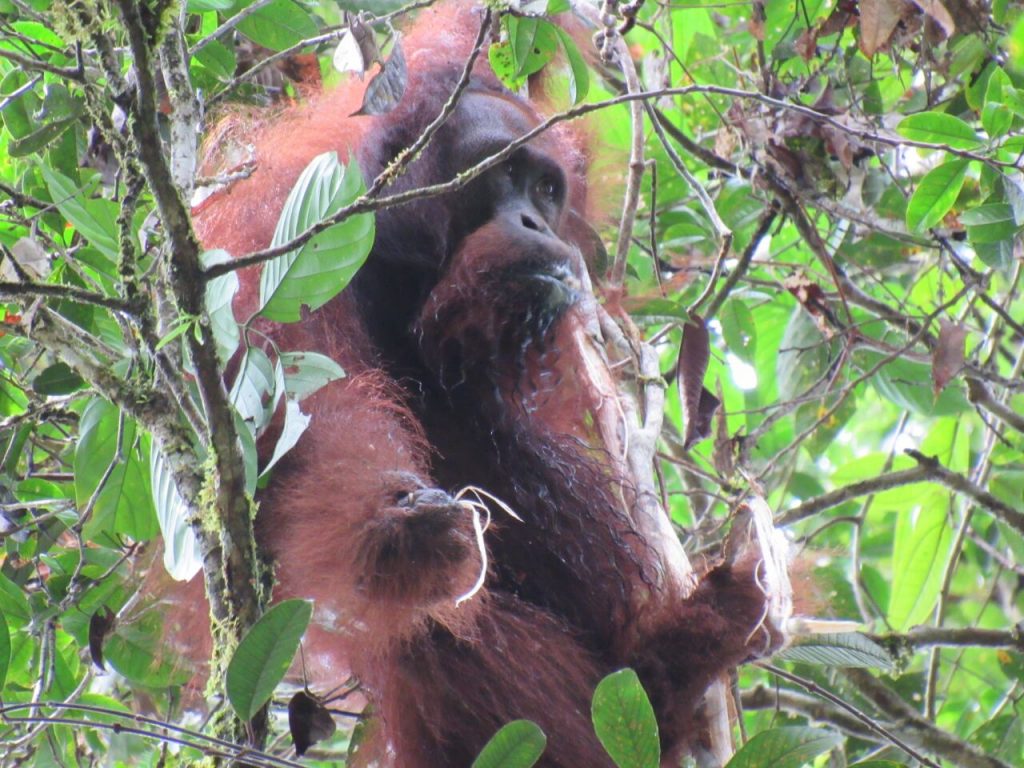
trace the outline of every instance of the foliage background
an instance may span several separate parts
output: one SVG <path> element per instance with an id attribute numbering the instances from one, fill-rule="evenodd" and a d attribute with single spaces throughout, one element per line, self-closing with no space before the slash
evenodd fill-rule
<path id="1" fill-rule="evenodd" d="M 724 403 L 709 439 L 685 450 L 686 418 L 671 386 L 657 476 L 688 551 L 696 558 L 717 551 L 733 505 L 749 490 L 761 492 L 807 554 L 823 602 L 835 616 L 859 620 L 878 645 L 861 635 L 836 636 L 739 675 L 742 738 L 754 740 L 735 765 L 851 765 L 1014 766 L 1024 756 L 1024 377 L 1024 242 L 1024 18 L 1008 0 L 770 0 L 766 2 L 604 3 L 612 29 L 631 25 L 625 37 L 646 93 L 639 155 L 616 67 L 581 68 L 578 48 L 564 37 L 529 68 L 546 65 L 555 110 L 588 103 L 601 189 L 617 196 L 631 178 L 639 195 L 601 229 L 611 266 L 602 289 L 608 308 L 626 311 L 659 352 L 667 379 L 674 383 L 683 323 L 698 314 L 712 333 L 708 384 Z M 231 752 L 230 746 L 116 715 L 140 707 L 181 724 L 178 693 L 184 674 L 159 653 L 159 616 L 137 610 L 138 570 L 164 531 L 182 569 L 205 561 L 220 645 L 219 675 L 262 610 L 263 594 L 226 592 L 217 583 L 259 584 L 254 552 L 222 548 L 222 535 L 246 541 L 254 477 L 244 393 L 222 391 L 221 362 L 234 347 L 230 271 L 215 281 L 190 230 L 187 204 L 196 186 L 196 136 L 218 104 L 236 99 L 264 105 L 302 95 L 289 77 L 306 52 L 327 83 L 343 78 L 330 64 L 345 23 L 334 2 L 197 0 L 175 3 L 86 0 L 0 0 L 0 295 L 4 302 L 0 379 L 0 760 L 4 765 L 155 764 L 178 757 Z M 816 731 L 776 731 L 812 723 L 841 736 L 783 761 L 764 737 L 807 745 Z M 408 10 L 391 3 L 362 4 L 379 36 Z M 223 709 L 207 731 L 238 739 L 246 733 Z M 298 402 L 297 384 L 281 388 L 271 363 L 266 392 Z M 309 387 L 336 374 L 314 360 L 303 370 Z M 274 717 L 268 752 L 291 754 Z M 325 760 L 345 753 L 345 736 L 317 752 Z M 650 764 L 639 746 L 623 764 Z M 524 62 L 513 59 L 510 79 L 525 74 Z M 92 664 L 100 646 L 108 672 Z"/>

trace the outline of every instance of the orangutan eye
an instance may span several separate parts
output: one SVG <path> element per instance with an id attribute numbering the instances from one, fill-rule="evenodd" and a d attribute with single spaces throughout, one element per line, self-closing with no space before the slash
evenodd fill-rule
<path id="1" fill-rule="evenodd" d="M 554 179 L 550 177 L 544 177 L 538 181 L 536 188 L 539 195 L 548 200 L 554 201 L 556 198 L 558 187 Z"/>

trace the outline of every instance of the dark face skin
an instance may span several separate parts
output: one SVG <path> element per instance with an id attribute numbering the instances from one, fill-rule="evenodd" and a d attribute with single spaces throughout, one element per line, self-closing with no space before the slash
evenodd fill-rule
<path id="1" fill-rule="evenodd" d="M 455 197 L 453 208 L 460 214 L 452 224 L 453 242 L 458 242 L 485 224 L 497 222 L 514 238 L 521 236 L 530 241 L 558 240 L 566 205 L 566 178 L 561 166 L 541 148 L 532 144 L 518 148 L 508 159 L 484 172 Z M 513 140 L 523 135 L 536 125 L 537 117 L 518 101 L 492 92 L 471 92 L 464 95 L 453 119 L 462 127 L 451 149 L 452 165 L 460 172 L 503 149 Z"/>
<path id="2" fill-rule="evenodd" d="M 419 342 L 419 353 L 442 387 L 450 390 L 483 377 L 504 386 L 517 381 L 526 373 L 528 354 L 542 350 L 554 324 L 578 298 L 580 253 L 561 237 L 567 206 L 567 178 L 555 152 L 546 150 L 541 136 L 537 141 L 516 149 L 509 158 L 484 172 L 465 188 L 446 200 L 451 217 L 447 232 L 451 250 L 444 254 L 437 281 L 431 286 L 414 333 Z M 452 168 L 460 172 L 499 152 L 538 123 L 535 114 L 519 102 L 495 92 L 469 92 L 453 116 L 443 144 Z"/>
<path id="3" fill-rule="evenodd" d="M 378 239 L 372 255 L 355 280 L 362 310 L 384 360 L 397 373 L 416 376 L 406 365 L 417 355 L 409 349 L 410 342 L 418 344 L 412 329 L 418 314 L 443 283 L 455 280 L 462 286 L 456 293 L 488 306 L 498 300 L 531 311 L 529 326 L 544 326 L 576 297 L 572 287 L 573 248 L 561 238 L 567 214 L 568 180 L 555 152 L 545 148 L 546 138 L 542 135 L 452 194 L 383 211 L 378 214 Z M 518 98 L 473 85 L 462 96 L 455 111 L 395 189 L 446 182 L 504 148 L 539 124 L 536 114 Z M 394 137 L 395 151 L 414 139 L 408 132 Z M 514 314 L 508 324 L 515 325 Z"/>

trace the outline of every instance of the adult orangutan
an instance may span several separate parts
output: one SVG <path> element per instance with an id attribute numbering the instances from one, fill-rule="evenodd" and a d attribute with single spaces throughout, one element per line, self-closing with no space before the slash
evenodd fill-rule
<path id="1" fill-rule="evenodd" d="M 727 669 L 780 647 L 783 634 L 770 623 L 754 557 L 711 569 L 686 598 L 663 580 L 661 552 L 634 518 L 634 493 L 598 433 L 613 399 L 594 385 L 577 341 L 586 306 L 593 308 L 585 261 L 594 244 L 586 212 L 585 160 L 577 136 L 553 131 L 542 134 L 459 191 L 380 211 L 373 253 L 342 295 L 296 324 L 262 326 L 280 349 L 317 350 L 333 357 L 348 373 L 303 403 L 312 420 L 295 449 L 280 463 L 260 501 L 257 536 L 276 562 L 277 596 L 314 599 L 315 623 L 306 638 L 306 663 L 317 682 L 341 682 L 350 671 L 358 677 L 380 723 L 372 748 L 381 762 L 408 768 L 466 767 L 500 726 L 519 717 L 537 722 L 550 738 L 542 766 L 612 766 L 594 734 L 588 713 L 593 689 L 602 676 L 627 665 L 637 670 L 654 704 L 667 753 L 692 747 L 694 710 L 709 683 Z M 304 166 L 322 151 L 354 154 L 368 182 L 420 136 L 453 92 L 481 20 L 467 4 L 454 4 L 426 13 L 403 42 L 410 78 L 400 105 L 382 117 L 352 117 L 362 98 L 358 84 L 311 98 L 256 129 L 254 174 L 205 201 L 195 216 L 204 245 L 241 256 L 268 245 L 285 198 Z M 483 62 L 426 150 L 386 192 L 441 183 L 504 147 L 540 123 L 534 107 L 504 89 Z M 486 534 L 488 568 L 484 588 L 457 606 L 457 599 L 471 590 L 482 568 L 471 514 L 451 494 L 474 485 L 506 503 L 522 521 L 500 513 Z M 239 314 L 252 312 L 259 277 L 243 274 Z"/>

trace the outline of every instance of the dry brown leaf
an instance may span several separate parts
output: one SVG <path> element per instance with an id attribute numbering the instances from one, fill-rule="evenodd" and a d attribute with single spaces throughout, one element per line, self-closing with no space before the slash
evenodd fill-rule
<path id="1" fill-rule="evenodd" d="M 765 38 L 764 24 L 766 16 L 763 2 L 754 2 L 749 23 L 749 30 L 752 36 L 756 39 L 763 42 Z"/>
<path id="2" fill-rule="evenodd" d="M 803 274 L 795 274 L 785 279 L 783 285 L 798 301 L 801 305 L 811 316 L 816 326 L 826 339 L 834 338 L 837 324 L 823 289 Z"/>
<path id="3" fill-rule="evenodd" d="M 721 402 L 702 385 L 710 357 L 709 335 L 706 326 L 701 318 L 695 315 L 683 328 L 683 335 L 676 369 L 680 400 L 683 407 L 685 424 L 684 435 L 684 448 L 688 449 L 711 433 L 712 417 Z"/>
<path id="4" fill-rule="evenodd" d="M 106 671 L 103 654 L 103 648 L 105 641 L 116 626 L 116 616 L 109 607 L 104 606 L 101 610 L 96 611 L 90 618 L 88 634 L 88 642 L 91 659 L 96 667 L 101 671 Z"/>
<path id="5" fill-rule="evenodd" d="M 815 29 L 806 29 L 794 43 L 794 49 L 805 61 L 809 61 L 815 54 L 817 45 L 818 31 Z"/>
<path id="6" fill-rule="evenodd" d="M 738 143 L 737 131 L 728 125 L 721 125 L 716 134 L 714 146 L 714 153 L 721 158 L 730 158 Z"/>
<path id="7" fill-rule="evenodd" d="M 866 57 L 871 57 L 877 51 L 887 45 L 898 23 L 905 13 L 906 7 L 904 0 L 860 0 L 860 48 Z"/>
<path id="8" fill-rule="evenodd" d="M 942 318 L 940 322 L 940 328 L 937 344 L 932 355 L 932 373 L 934 394 L 938 395 L 946 386 L 953 377 L 957 375 L 963 367 L 965 356 L 965 343 L 967 332 L 963 326 Z"/>
<path id="9" fill-rule="evenodd" d="M 340 72 L 351 72 L 357 74 L 361 80 L 368 68 L 374 63 L 384 63 L 372 29 L 361 15 L 347 17 L 349 25 L 342 33 L 332 58 L 333 66 Z"/>
<path id="10" fill-rule="evenodd" d="M 852 169 L 854 159 L 854 145 L 850 142 L 848 134 L 829 125 L 822 127 L 821 131 L 826 144 L 826 149 L 830 154 L 835 156 L 846 170 Z"/>
<path id="11" fill-rule="evenodd" d="M 296 693 L 288 703 L 288 715 L 289 727 L 296 753 L 300 757 L 314 744 L 330 737 L 337 728 L 329 710 L 321 699 L 307 690 L 303 690 Z"/>
<path id="12" fill-rule="evenodd" d="M 937 25 L 941 28 L 947 38 L 951 37 L 955 30 L 956 26 L 951 14 L 939 0 L 913 0 L 913 2 L 921 11 L 934 20 Z"/>
<path id="13" fill-rule="evenodd" d="M 719 410 L 715 417 L 715 437 L 713 446 L 712 457 L 713 464 L 720 477 L 731 478 L 735 473 L 735 441 L 729 436 L 727 421 L 724 410 Z M 721 381 L 716 380 L 716 396 L 719 401 L 723 401 Z"/>

